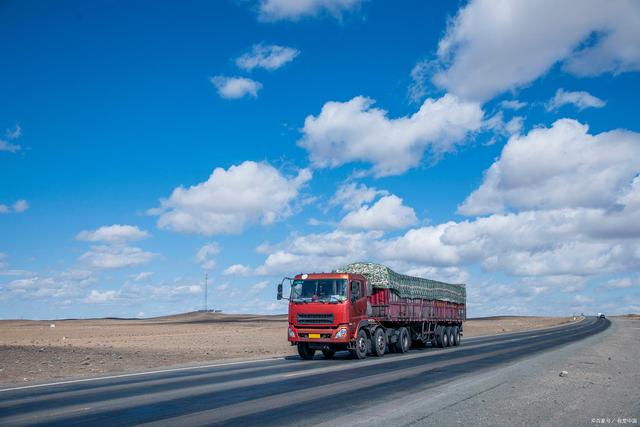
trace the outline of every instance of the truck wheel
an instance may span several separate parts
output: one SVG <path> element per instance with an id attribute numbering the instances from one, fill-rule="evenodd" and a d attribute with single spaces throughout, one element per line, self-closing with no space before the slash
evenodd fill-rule
<path id="1" fill-rule="evenodd" d="M 408 329 L 404 327 L 401 327 L 398 332 L 398 339 L 395 344 L 395 348 L 396 352 L 401 353 L 406 353 L 410 348 L 411 344 L 411 340 Z"/>
<path id="2" fill-rule="evenodd" d="M 366 332 L 362 328 L 358 333 L 355 344 L 355 348 L 351 352 L 352 356 L 357 359 L 366 359 L 369 346 L 368 339 Z"/>
<path id="3" fill-rule="evenodd" d="M 380 327 L 375 330 L 373 337 L 373 355 L 379 357 L 384 356 L 386 347 L 387 346 L 386 337 L 384 330 Z"/>
<path id="4" fill-rule="evenodd" d="M 329 350 L 322 350 L 322 353 L 325 359 L 333 359 L 335 355 L 335 351 Z"/>
<path id="5" fill-rule="evenodd" d="M 312 360 L 314 356 L 315 352 L 315 350 L 310 348 L 309 347 L 307 343 L 302 343 L 302 342 L 297 345 L 298 352 L 301 358 L 305 360 Z"/>
<path id="6" fill-rule="evenodd" d="M 455 340 L 454 331 L 454 327 L 449 327 L 449 346 L 455 346 Z"/>
<path id="7" fill-rule="evenodd" d="M 460 327 L 456 326 L 454 327 L 453 328 L 453 338 L 454 336 L 453 345 L 455 346 L 459 346 L 460 342 L 460 333 L 459 328 Z"/>
<path id="8" fill-rule="evenodd" d="M 444 329 L 441 325 L 436 328 L 435 335 L 435 345 L 440 348 L 446 347 L 445 346 L 444 339 Z"/>
<path id="9" fill-rule="evenodd" d="M 442 347 L 445 348 L 450 346 L 449 341 L 450 331 L 449 327 L 444 327 L 442 330 L 442 337 L 441 335 Z"/>

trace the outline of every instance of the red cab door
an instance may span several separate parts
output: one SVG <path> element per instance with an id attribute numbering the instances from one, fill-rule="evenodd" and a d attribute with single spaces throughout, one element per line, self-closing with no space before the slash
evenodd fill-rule
<path id="1" fill-rule="evenodd" d="M 349 285 L 350 316 L 351 322 L 356 326 L 358 326 L 361 320 L 366 317 L 367 305 L 367 301 L 364 283 L 360 280 L 356 279 L 351 279 Z"/>

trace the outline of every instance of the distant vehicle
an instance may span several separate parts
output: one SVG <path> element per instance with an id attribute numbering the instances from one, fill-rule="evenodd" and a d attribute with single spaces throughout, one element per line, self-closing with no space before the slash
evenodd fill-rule
<path id="1" fill-rule="evenodd" d="M 341 268 L 331 273 L 300 274 L 291 279 L 286 278 L 278 286 L 278 300 L 283 299 L 283 283 L 288 280 L 291 284 L 288 320 L 288 339 L 291 345 L 296 345 L 300 356 L 306 360 L 312 359 L 316 351 L 320 350 L 325 358 L 333 358 L 337 351 L 349 350 L 354 358 L 363 359 L 369 354 L 382 358 L 387 350 L 404 354 L 413 345 L 418 346 L 430 343 L 438 347 L 460 346 L 463 329 L 462 321 L 466 320 L 466 285 L 444 283 L 426 279 L 398 274 L 384 265 L 368 263 L 354 263 Z"/>
<path id="2" fill-rule="evenodd" d="M 598 313 L 598 318 L 602 318 L 603 319 L 605 318 L 605 314 L 603 313 Z"/>

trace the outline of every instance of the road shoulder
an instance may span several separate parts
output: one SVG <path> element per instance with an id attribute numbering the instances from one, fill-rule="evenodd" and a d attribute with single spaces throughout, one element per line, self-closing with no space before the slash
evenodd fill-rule
<path id="1" fill-rule="evenodd" d="M 504 367 L 462 378 L 441 386 L 416 393 L 409 399 L 391 401 L 380 404 L 372 411 L 353 413 L 332 421 L 332 425 L 473 425 L 477 426 L 510 425 L 593 425 L 610 421 L 614 424 L 618 421 L 640 419 L 640 366 L 637 359 L 640 354 L 640 320 L 614 319 L 612 327 L 594 336 Z M 567 376 L 560 377 L 560 371 L 567 371 Z"/>

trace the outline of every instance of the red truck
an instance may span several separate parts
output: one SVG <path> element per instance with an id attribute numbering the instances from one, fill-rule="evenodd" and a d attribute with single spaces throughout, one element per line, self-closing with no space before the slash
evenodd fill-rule
<path id="1" fill-rule="evenodd" d="M 297 346 L 299 355 L 306 360 L 313 359 L 315 352 L 320 349 L 325 358 L 332 358 L 337 351 L 349 350 L 354 358 L 363 359 L 371 354 L 382 358 L 386 351 L 404 353 L 414 346 L 418 347 L 430 344 L 440 347 L 459 346 L 463 332 L 463 322 L 466 318 L 466 285 L 456 285 L 399 274 L 382 265 L 370 263 L 354 263 L 330 273 L 297 274 L 294 278 L 285 278 L 278 286 L 277 299 L 283 299 L 283 285 L 288 280 L 291 286 L 288 315 L 288 341 Z"/>

